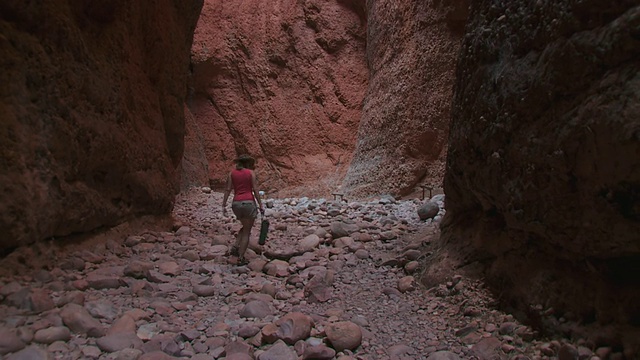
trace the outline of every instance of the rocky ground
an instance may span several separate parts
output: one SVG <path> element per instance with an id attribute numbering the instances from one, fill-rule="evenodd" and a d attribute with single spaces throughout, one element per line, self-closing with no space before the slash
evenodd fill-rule
<path id="1" fill-rule="evenodd" d="M 237 259 L 227 255 L 238 222 L 221 214 L 221 194 L 195 189 L 179 197 L 174 213 L 174 225 L 171 231 L 146 230 L 114 235 L 102 242 L 85 242 L 74 246 L 18 249 L 0 261 L 0 359 L 258 359 L 263 360 L 294 359 L 585 359 L 616 358 L 609 348 L 591 349 L 561 340 L 541 339 L 535 331 L 495 308 L 496 304 L 481 282 L 454 274 L 446 283 L 428 290 L 416 282 L 422 258 L 430 256 L 430 243 L 438 238 L 437 222 L 442 214 L 443 195 L 433 199 L 430 217 L 438 213 L 434 220 L 420 220 L 417 209 L 422 205 L 418 200 L 397 201 L 389 197 L 363 202 L 342 202 L 301 198 L 268 200 L 267 218 L 272 223 L 265 247 L 257 244 L 258 223 L 255 227 L 247 265 L 237 265 Z"/>

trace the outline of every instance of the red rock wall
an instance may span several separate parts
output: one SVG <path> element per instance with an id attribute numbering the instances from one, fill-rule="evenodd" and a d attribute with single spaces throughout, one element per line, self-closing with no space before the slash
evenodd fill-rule
<path id="1" fill-rule="evenodd" d="M 208 186 L 209 182 L 209 178 L 208 161 L 206 157 L 204 139 L 202 135 L 202 131 L 198 125 L 189 109 L 185 106 L 185 125 L 184 148 L 183 158 L 181 162 L 181 190 L 187 190 L 192 187 L 203 186 Z"/>
<path id="2" fill-rule="evenodd" d="M 447 213 L 442 237 L 466 256 L 487 260 L 489 279 L 503 291 L 503 296 L 521 305 L 539 304 L 555 308 L 559 315 L 570 311 L 582 320 L 640 325 L 640 161 L 640 7 L 636 1 L 523 1 L 478 2 L 472 9 L 458 70 L 445 183 Z"/>
<path id="3" fill-rule="evenodd" d="M 193 31 L 201 5 L 199 1 L 157 0 L 153 2 L 60 0 L 41 2 L 3 0 L 0 4 L 0 113 L 2 125 L 0 129 L 0 248 L 5 249 L 51 237 L 56 237 L 116 224 L 132 216 L 148 213 L 165 213 L 170 210 L 179 186 L 179 177 L 176 171 L 183 155 L 184 111 L 190 48 Z"/>
<path id="4" fill-rule="evenodd" d="M 209 163 L 209 176 L 214 186 L 221 186 L 234 158 L 241 153 L 250 153 L 258 159 L 258 174 L 265 188 L 271 192 L 287 189 L 289 194 L 298 193 L 308 195 L 325 194 L 338 184 L 347 168 L 354 147 L 368 75 L 365 57 L 365 40 L 366 22 L 363 3 L 359 1 L 290 0 L 258 1 L 224 0 L 206 0 L 195 32 L 192 50 L 193 74 L 193 94 L 189 104 L 205 140 L 205 150 Z"/>
<path id="5" fill-rule="evenodd" d="M 467 3 L 463 1 L 419 1 L 371 0 L 367 3 L 368 24 L 367 43 L 367 59 L 370 70 L 370 79 L 364 104 L 357 145 L 351 165 L 342 186 L 350 195 L 362 196 L 385 193 L 407 194 L 421 181 L 440 187 L 443 177 L 455 64 L 466 15 Z"/>

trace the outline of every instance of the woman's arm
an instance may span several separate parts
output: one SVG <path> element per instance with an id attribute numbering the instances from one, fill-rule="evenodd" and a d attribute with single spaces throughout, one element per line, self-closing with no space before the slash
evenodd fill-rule
<path id="1" fill-rule="evenodd" d="M 251 171 L 252 187 L 252 191 L 253 189 L 254 196 L 258 204 L 259 208 L 261 212 L 264 212 L 264 210 L 258 188 L 258 184 L 256 176 L 254 171 Z"/>

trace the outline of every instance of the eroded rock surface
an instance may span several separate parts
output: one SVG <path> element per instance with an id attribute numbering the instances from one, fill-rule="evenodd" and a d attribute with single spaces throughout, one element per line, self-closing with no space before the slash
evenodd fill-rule
<path id="1" fill-rule="evenodd" d="M 265 190 L 281 190 L 285 187 L 313 184 L 309 191 L 328 193 L 328 189 L 337 186 L 347 168 L 354 146 L 368 74 L 365 53 L 366 21 L 362 1 L 286 1 L 250 2 L 235 0 L 207 0 L 205 4 L 195 34 L 192 50 L 193 72 L 192 96 L 189 105 L 203 133 L 206 154 L 209 162 L 209 176 L 214 187 L 223 184 L 232 161 L 240 153 L 250 153 L 259 159 L 258 173 Z"/>
<path id="2" fill-rule="evenodd" d="M 202 1 L 161 0 L 155 4 L 151 12 L 144 3 L 116 1 L 51 1 L 44 4 L 19 1 L 3 1 L 0 5 L 0 84 L 0 110 L 2 126 L 0 132 L 0 249 L 9 248 L 54 236 L 61 236 L 117 224 L 125 218 L 145 213 L 169 213 L 180 184 L 177 169 L 183 154 L 184 107 L 191 40 Z"/>
<path id="3" fill-rule="evenodd" d="M 638 35 L 640 7 L 636 1 L 536 2 L 474 2 L 462 49 L 455 95 L 446 180 L 447 208 L 443 237 L 457 253 L 490 259 L 488 270 L 489 279 L 509 299 L 527 308 L 536 303 L 554 307 L 556 312 L 589 322 L 634 326 L 636 330 L 622 330 L 617 336 L 620 342 L 637 342 L 640 311 L 639 273 L 640 189 L 640 39 Z"/>
<path id="4" fill-rule="evenodd" d="M 364 102 L 356 149 L 349 169 L 342 186 L 347 193 L 360 196 L 390 193 L 396 195 L 409 193 L 421 180 L 440 187 L 444 172 L 444 166 L 455 66 L 466 15 L 466 1 L 413 1 L 377 0 L 367 2 L 368 27 L 367 32 L 367 58 L 370 74 L 369 86 Z"/>

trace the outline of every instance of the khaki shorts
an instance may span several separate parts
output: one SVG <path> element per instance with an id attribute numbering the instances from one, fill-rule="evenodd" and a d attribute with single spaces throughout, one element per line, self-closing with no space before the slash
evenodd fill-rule
<path id="1" fill-rule="evenodd" d="M 254 201 L 232 201 L 232 210 L 238 219 L 255 219 L 257 216 L 257 207 Z"/>

